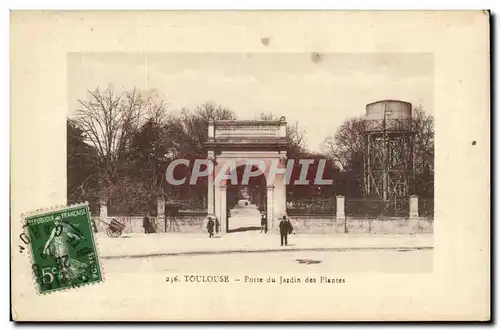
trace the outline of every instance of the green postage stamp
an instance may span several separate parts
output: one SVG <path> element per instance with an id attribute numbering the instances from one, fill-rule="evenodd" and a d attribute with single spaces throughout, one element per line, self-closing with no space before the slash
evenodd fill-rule
<path id="1" fill-rule="evenodd" d="M 79 204 L 31 214 L 24 217 L 25 231 L 29 239 L 32 259 L 32 269 L 37 285 L 39 293 L 43 294 L 102 281 L 102 273 L 94 239 L 91 223 L 91 219 L 88 204 Z"/>

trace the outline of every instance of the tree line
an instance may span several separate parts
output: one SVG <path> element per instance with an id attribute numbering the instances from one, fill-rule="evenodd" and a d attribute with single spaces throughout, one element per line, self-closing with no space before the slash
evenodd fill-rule
<path id="1" fill-rule="evenodd" d="M 183 201 L 190 209 L 203 209 L 206 204 L 207 181 L 202 177 L 196 186 L 188 185 L 172 186 L 165 181 L 165 170 L 174 159 L 183 158 L 191 161 L 207 157 L 203 144 L 208 138 L 208 120 L 237 120 L 235 111 L 214 103 L 207 103 L 197 106 L 193 109 L 183 108 L 179 110 L 170 109 L 167 102 L 154 93 L 145 93 L 135 89 L 118 93 L 110 89 L 101 90 L 97 88 L 88 92 L 88 99 L 79 100 L 75 116 L 67 120 L 67 183 L 68 203 L 89 201 L 93 212 L 97 212 L 100 203 L 106 200 L 109 214 L 137 214 L 147 210 L 155 212 L 157 196 L 162 196 L 167 200 Z M 327 159 L 323 178 L 333 180 L 333 186 L 315 186 L 314 179 L 318 162 L 310 166 L 307 179 L 312 179 L 309 186 L 288 186 L 287 191 L 287 200 L 330 198 L 337 194 L 352 196 L 362 196 L 363 157 L 362 130 L 362 116 L 346 120 L 332 136 L 325 137 L 321 153 L 310 152 L 304 141 L 304 131 L 298 123 L 288 123 L 286 133 L 288 145 L 287 155 L 289 159 L 308 158 L 318 160 Z M 433 193 L 434 169 L 434 140 L 433 118 L 420 108 L 415 108 L 414 113 L 415 148 L 416 154 L 415 168 L 417 181 L 416 194 L 430 197 Z M 279 119 L 278 115 L 270 113 L 261 113 L 259 119 Z M 189 176 L 192 169 L 185 167 L 178 167 L 179 175 Z M 300 175 L 300 165 L 296 161 L 291 180 Z"/>

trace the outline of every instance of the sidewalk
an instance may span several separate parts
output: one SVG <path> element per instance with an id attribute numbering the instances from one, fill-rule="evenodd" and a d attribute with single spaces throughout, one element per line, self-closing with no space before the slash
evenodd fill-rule
<path id="1" fill-rule="evenodd" d="M 396 234 L 380 235 L 358 234 L 341 234 L 328 236 L 322 235 L 288 235 L 288 246 L 280 246 L 280 239 L 279 234 L 275 233 L 260 234 L 259 231 L 244 232 L 227 234 L 225 233 L 214 238 L 208 238 L 208 235 L 199 233 L 193 234 L 171 233 L 148 234 L 126 233 L 118 238 L 110 238 L 101 233 L 96 234 L 100 258 L 132 258 L 175 255 L 192 255 L 253 252 L 297 251 L 315 250 L 313 251 L 364 249 L 433 249 L 433 234 L 403 235 Z"/>

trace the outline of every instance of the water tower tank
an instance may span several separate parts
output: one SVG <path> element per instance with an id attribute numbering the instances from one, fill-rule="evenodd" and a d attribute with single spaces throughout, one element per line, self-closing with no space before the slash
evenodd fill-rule
<path id="1" fill-rule="evenodd" d="M 411 131 L 412 107 L 411 103 L 395 100 L 384 100 L 368 104 L 366 107 L 365 126 L 365 130 L 368 132 L 385 131 L 390 131 L 394 132 L 401 131 Z"/>
<path id="2" fill-rule="evenodd" d="M 396 200 L 406 198 L 411 193 L 413 180 L 413 160 L 412 107 L 411 103 L 395 100 L 384 100 L 366 104 L 366 113 L 364 123 L 364 181 L 365 195 L 371 197 L 377 197 L 385 201 Z"/>

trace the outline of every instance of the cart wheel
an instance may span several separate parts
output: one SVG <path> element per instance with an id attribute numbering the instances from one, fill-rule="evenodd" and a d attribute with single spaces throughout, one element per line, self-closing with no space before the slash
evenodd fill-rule
<path id="1" fill-rule="evenodd" d="M 107 233 L 109 234 L 107 235 L 113 238 L 116 238 L 120 236 L 122 232 L 119 230 L 111 228 L 108 228 Z"/>
<path id="2" fill-rule="evenodd" d="M 113 232 L 111 228 L 107 228 L 106 231 L 106 232 L 109 237 L 113 237 Z"/>

